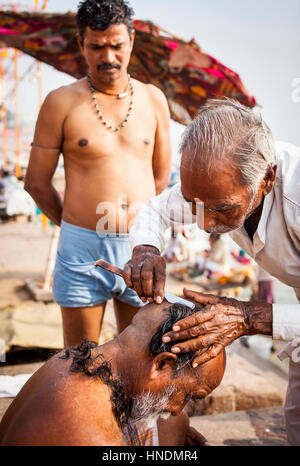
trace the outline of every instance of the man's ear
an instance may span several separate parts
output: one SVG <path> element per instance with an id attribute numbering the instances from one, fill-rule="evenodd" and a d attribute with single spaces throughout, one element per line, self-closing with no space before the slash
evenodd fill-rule
<path id="1" fill-rule="evenodd" d="M 276 165 L 268 167 L 267 171 L 261 185 L 262 191 L 264 195 L 266 195 L 270 193 L 273 188 L 274 185 L 276 180 L 277 166 L 278 165 Z"/>
<path id="2" fill-rule="evenodd" d="M 174 354 L 170 352 L 162 352 L 164 353 L 160 353 L 153 358 L 149 375 L 150 380 L 153 380 L 165 374 L 168 376 L 175 370 L 176 366 L 177 356 Z"/>
<path id="3" fill-rule="evenodd" d="M 135 31 L 133 28 L 130 35 L 130 40 L 131 48 L 132 50 L 133 46 L 135 38 Z"/>
<path id="4" fill-rule="evenodd" d="M 83 52 L 83 42 L 84 40 L 82 36 L 80 35 L 82 34 L 77 33 L 76 36 L 76 38 L 80 51 Z"/>

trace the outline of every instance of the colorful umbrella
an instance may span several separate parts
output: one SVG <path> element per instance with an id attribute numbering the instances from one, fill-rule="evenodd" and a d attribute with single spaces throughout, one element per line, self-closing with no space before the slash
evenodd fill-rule
<path id="1" fill-rule="evenodd" d="M 145 83 L 152 83 L 163 91 L 168 100 L 172 118 L 179 123 L 186 124 L 196 117 L 202 105 L 210 98 L 217 98 L 228 97 L 236 99 L 248 107 L 254 107 L 256 103 L 255 98 L 249 95 L 237 73 L 231 70 L 211 56 L 203 52 L 194 40 L 187 42 L 169 33 L 149 21 L 135 20 L 134 25 L 136 36 L 134 47 L 129 67 L 129 72 L 131 76 Z M 35 58 L 77 78 L 81 78 L 87 74 L 87 65 L 79 50 L 75 36 L 77 31 L 74 13 L 59 14 L 4 11 L 0 11 L 0 47 L 14 47 Z"/>

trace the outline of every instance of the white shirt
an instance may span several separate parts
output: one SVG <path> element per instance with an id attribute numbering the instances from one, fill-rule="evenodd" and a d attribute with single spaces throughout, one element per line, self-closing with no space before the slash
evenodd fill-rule
<path id="1" fill-rule="evenodd" d="M 256 271 L 256 276 L 257 282 L 266 281 L 272 281 L 273 279 L 273 277 L 261 267 L 259 266 L 257 266 Z"/>
<path id="2" fill-rule="evenodd" d="M 252 242 L 243 226 L 229 234 L 233 240 L 266 271 L 284 283 L 294 288 L 298 299 L 300 302 L 300 148 L 287 143 L 276 142 L 277 175 L 274 189 L 265 197 L 262 214 Z M 153 199 L 143 207 L 136 217 L 135 224 L 130 232 L 130 239 L 132 248 L 138 245 L 152 245 L 157 247 L 161 253 L 165 246 L 164 236 L 165 230 L 173 224 L 177 225 L 196 222 L 196 216 L 192 214 L 190 204 L 185 201 L 181 193 L 181 186 L 180 183 Z M 300 336 L 300 304 L 273 304 L 273 338 L 290 341 Z"/>

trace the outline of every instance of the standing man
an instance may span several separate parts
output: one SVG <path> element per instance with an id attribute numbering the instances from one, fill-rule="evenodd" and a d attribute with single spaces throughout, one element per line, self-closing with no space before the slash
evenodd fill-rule
<path id="1" fill-rule="evenodd" d="M 132 232 L 133 257 L 125 267 L 124 277 L 128 286 L 133 286 L 141 298 L 160 301 L 164 298 L 165 275 L 165 263 L 160 254 L 164 248 L 163 232 L 170 224 L 195 222 L 208 233 L 230 233 L 235 242 L 266 271 L 294 289 L 300 301 L 300 149 L 290 144 L 274 143 L 269 129 L 257 114 L 233 100 L 212 100 L 204 106 L 199 116 L 186 128 L 182 142 L 181 182 L 169 191 L 150 201 L 137 216 L 135 227 Z M 285 407 L 288 439 L 292 445 L 300 445 L 300 305 L 284 305 L 265 303 L 242 302 L 184 290 L 185 296 L 207 306 L 205 312 L 200 312 L 177 323 L 164 338 L 165 342 L 187 340 L 173 346 L 173 353 L 187 352 L 197 350 L 201 352 L 193 361 L 194 367 L 214 357 L 233 341 L 243 335 L 259 334 L 272 335 L 274 339 L 282 339 L 290 342 L 279 355 L 280 358 L 290 357 L 289 383 Z"/>
<path id="2" fill-rule="evenodd" d="M 89 68 L 88 76 L 70 85 L 56 89 L 47 96 L 39 114 L 25 184 L 25 188 L 32 196 L 41 210 L 57 225 L 62 226 L 53 281 L 53 294 L 56 302 L 61 305 L 65 346 L 74 346 L 84 339 L 98 342 L 106 301 L 113 297 L 119 333 L 127 326 L 138 309 L 143 304 L 134 291 L 127 288 L 122 279 L 94 267 L 94 262 L 101 258 L 122 268 L 131 255 L 128 237 L 128 228 L 140 206 L 168 186 L 170 171 L 169 111 L 166 99 L 159 89 L 130 78 L 127 71 L 134 40 L 132 25 L 133 11 L 125 0 L 86 0 L 79 4 L 77 19 L 79 31 L 78 42 Z M 51 183 L 61 153 L 64 157 L 66 188 L 63 202 Z"/>

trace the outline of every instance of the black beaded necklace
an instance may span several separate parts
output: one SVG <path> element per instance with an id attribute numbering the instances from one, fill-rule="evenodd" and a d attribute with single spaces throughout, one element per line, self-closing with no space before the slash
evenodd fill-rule
<path id="1" fill-rule="evenodd" d="M 103 125 L 109 130 L 116 132 L 126 126 L 129 118 L 131 114 L 133 106 L 133 97 L 134 91 L 133 86 L 131 82 L 130 75 L 128 75 L 128 84 L 126 89 L 123 93 L 119 94 L 113 94 L 107 93 L 94 87 L 91 81 L 91 77 L 90 72 L 87 77 L 89 86 L 92 94 L 96 110 L 99 118 Z M 100 110 L 95 91 L 97 91 L 108 95 L 117 97 L 118 99 L 122 99 L 128 95 L 127 90 L 129 86 L 130 90 L 131 97 L 129 105 L 128 112 L 125 118 L 121 124 L 117 127 L 113 127 L 113 126 L 108 124 L 104 118 Z"/>

